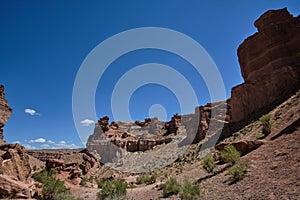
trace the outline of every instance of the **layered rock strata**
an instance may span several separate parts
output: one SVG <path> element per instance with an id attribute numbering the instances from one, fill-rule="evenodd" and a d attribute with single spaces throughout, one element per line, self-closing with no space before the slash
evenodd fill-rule
<path id="1" fill-rule="evenodd" d="M 237 122 L 253 118 L 256 114 L 260 114 L 272 108 L 277 104 L 283 101 L 300 88 L 300 16 L 294 18 L 285 8 L 278 10 L 270 10 L 263 14 L 254 24 L 259 31 L 246 39 L 238 48 L 238 56 L 242 75 L 245 82 L 242 84 L 232 88 L 231 97 L 232 114 L 231 118 L 232 122 Z"/>

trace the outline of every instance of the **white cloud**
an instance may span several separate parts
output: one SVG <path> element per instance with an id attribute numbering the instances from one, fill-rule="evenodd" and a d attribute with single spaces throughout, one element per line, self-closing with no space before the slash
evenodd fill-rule
<path id="1" fill-rule="evenodd" d="M 33 116 L 36 115 L 40 115 L 36 110 L 27 108 L 26 110 L 25 108 L 25 113 L 26 113 Z"/>
<path id="2" fill-rule="evenodd" d="M 43 138 L 39 138 L 34 140 L 30 140 L 27 142 L 32 143 L 43 143 L 47 141 Z"/>
<path id="3" fill-rule="evenodd" d="M 85 126 L 90 126 L 94 124 L 96 122 L 94 121 L 89 119 L 85 119 L 79 122 L 82 124 L 80 125 Z"/>
<path id="4" fill-rule="evenodd" d="M 37 149 L 67 149 L 82 148 L 82 146 L 79 146 L 75 144 L 70 142 L 71 141 L 66 141 L 62 140 L 58 142 L 53 141 L 51 140 L 47 140 L 43 138 L 37 138 L 39 139 L 31 140 L 25 140 L 25 144 L 20 144 L 22 145 L 27 149 L 32 149 L 30 150 Z"/>
<path id="5" fill-rule="evenodd" d="M 26 144 L 22 145 L 24 146 L 26 150 L 29 150 L 32 149 L 30 150 L 35 149 L 37 148 L 34 146 L 32 146 L 28 144 Z"/>

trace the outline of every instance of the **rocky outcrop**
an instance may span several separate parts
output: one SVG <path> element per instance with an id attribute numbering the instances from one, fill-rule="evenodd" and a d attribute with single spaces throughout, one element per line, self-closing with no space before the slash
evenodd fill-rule
<path id="1" fill-rule="evenodd" d="M 9 106 L 7 100 L 5 99 L 4 86 L 2 85 L 0 85 L 0 144 L 3 143 L 3 128 L 7 122 L 11 115 L 12 111 L 12 110 Z"/>
<path id="2" fill-rule="evenodd" d="M 85 176 L 91 172 L 91 169 L 96 169 L 99 165 L 98 159 L 86 149 L 63 149 L 61 150 L 28 150 L 27 153 L 32 156 L 42 161 L 46 162 L 46 170 L 56 169 L 59 174 L 68 173 L 67 179 L 72 179 Z"/>
<path id="3" fill-rule="evenodd" d="M 31 198 L 37 195 L 36 183 L 30 178 L 31 170 L 28 156 L 25 151 L 24 147 L 18 144 L 8 144 L 3 141 L 3 127 L 7 122 L 11 115 L 12 110 L 9 106 L 4 93 L 4 86 L 0 84 L 0 198 Z"/>
<path id="4" fill-rule="evenodd" d="M 29 178 L 31 173 L 31 168 L 29 162 L 29 158 L 25 151 L 24 147 L 17 144 L 2 144 L 0 147 L 0 189 L 0 198 L 30 198 L 34 197 L 37 193 L 36 187 L 35 186 L 35 182 Z"/>
<path id="5" fill-rule="evenodd" d="M 18 180 L 14 177 L 4 174 L 5 175 L 0 175 L 0 198 L 11 199 L 30 199 L 37 196 L 37 188 L 33 181 L 31 183 L 29 182 L 22 182 Z"/>
<path id="6" fill-rule="evenodd" d="M 24 147 L 18 144 L 5 144 L 0 146 L 0 152 L 1 158 L 2 164 L 1 162 L 0 170 L 2 174 L 6 174 L 10 176 L 17 177 L 18 180 L 22 181 L 26 181 L 26 179 L 30 176 L 31 170 L 29 162 L 29 158 L 25 151 Z"/>
<path id="7" fill-rule="evenodd" d="M 245 81 L 244 83 L 233 88 L 231 94 L 231 101 L 232 111 L 231 122 L 237 122 L 249 119 L 256 115 L 270 109 L 279 103 L 283 101 L 300 88 L 300 17 L 293 17 L 286 8 L 278 10 L 271 10 L 263 14 L 254 24 L 257 28 L 258 32 L 246 39 L 238 48 L 238 56 L 242 75 Z"/>
<path id="8" fill-rule="evenodd" d="M 206 135 L 211 136 L 219 132 L 226 131 L 225 127 L 227 126 L 230 121 L 230 101 L 229 100 L 225 101 L 217 102 L 213 103 L 209 103 L 204 106 L 199 106 L 195 108 L 195 114 L 181 115 L 175 114 L 170 121 L 165 124 L 164 128 L 167 130 L 166 135 L 171 134 L 177 134 L 181 130 L 185 130 L 187 134 L 186 143 L 196 143 L 200 141 L 205 138 Z"/>
<path id="9" fill-rule="evenodd" d="M 251 141 L 243 140 L 239 140 L 241 141 L 227 142 L 223 142 L 219 144 L 216 145 L 215 148 L 216 149 L 219 151 L 223 151 L 225 147 L 229 145 L 233 145 L 241 154 L 242 155 L 244 155 L 256 149 L 262 145 L 263 143 L 262 141 L 258 140 Z"/>

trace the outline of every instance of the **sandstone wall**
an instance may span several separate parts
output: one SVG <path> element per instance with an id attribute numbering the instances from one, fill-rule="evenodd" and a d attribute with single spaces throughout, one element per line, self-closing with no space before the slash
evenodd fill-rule
<path id="1" fill-rule="evenodd" d="M 260 112 L 273 106 L 283 101 L 300 88 L 300 17 L 294 17 L 284 8 L 279 10 L 271 10 L 262 15 L 254 24 L 257 28 L 258 32 L 246 39 L 238 48 L 238 56 L 242 75 L 245 81 L 244 83 L 233 88 L 231 94 L 232 117 L 231 118 L 232 122 L 238 122 L 260 113 Z"/>

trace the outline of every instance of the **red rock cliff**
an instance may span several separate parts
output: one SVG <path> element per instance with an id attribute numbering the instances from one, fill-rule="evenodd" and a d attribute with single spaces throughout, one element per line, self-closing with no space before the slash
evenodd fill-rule
<path id="1" fill-rule="evenodd" d="M 9 106 L 7 100 L 5 99 L 4 86 L 2 85 L 0 85 L 0 145 L 3 141 L 3 128 L 4 126 L 7 122 L 11 115 L 12 111 L 12 110 Z"/>
<path id="2" fill-rule="evenodd" d="M 258 32 L 246 39 L 238 48 L 238 56 L 242 75 L 245 81 L 244 83 L 233 88 L 231 94 L 231 100 L 232 114 L 231 118 L 232 122 L 238 122 L 260 113 L 263 109 L 267 109 L 284 100 L 292 93 L 300 88 L 300 16 L 294 18 L 285 8 L 278 10 L 270 10 L 263 14 L 254 24 L 257 28 Z"/>

